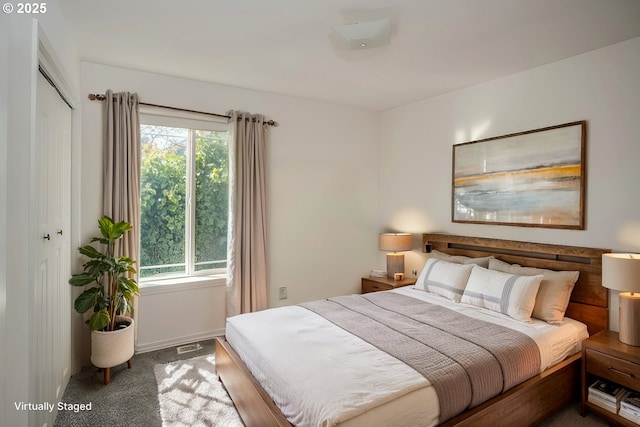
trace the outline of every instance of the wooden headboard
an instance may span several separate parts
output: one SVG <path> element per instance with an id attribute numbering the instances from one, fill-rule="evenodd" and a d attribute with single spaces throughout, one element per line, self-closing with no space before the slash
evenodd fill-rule
<path id="1" fill-rule="evenodd" d="M 428 244 L 434 249 L 452 255 L 462 255 L 472 257 L 492 256 L 505 262 L 519 264 L 523 266 L 542 268 L 554 270 L 568 270 L 581 272 L 574 288 L 566 315 L 582 322 L 588 326 L 589 333 L 593 334 L 601 330 L 608 329 L 609 314 L 608 309 L 608 289 L 602 287 L 601 268 L 602 253 L 612 252 L 607 249 L 588 248 L 485 238 L 461 236 L 437 233 L 423 234 L 423 252 Z"/>

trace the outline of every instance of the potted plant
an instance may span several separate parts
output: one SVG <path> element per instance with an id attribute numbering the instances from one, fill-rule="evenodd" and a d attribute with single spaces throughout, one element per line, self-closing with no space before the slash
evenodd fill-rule
<path id="1" fill-rule="evenodd" d="M 135 261 L 126 256 L 115 257 L 114 251 L 116 243 L 128 231 L 132 229 L 131 224 L 123 221 L 115 223 L 110 217 L 104 216 L 97 221 L 101 236 L 91 238 L 90 243 L 99 242 L 104 250 L 103 252 L 90 244 L 79 248 L 79 252 L 90 259 L 83 265 L 83 272 L 72 276 L 69 281 L 71 285 L 80 287 L 93 284 L 77 297 L 74 304 L 75 310 L 81 314 L 93 309 L 92 315 L 85 322 L 91 330 L 91 361 L 96 367 L 104 368 L 104 383 L 108 384 L 110 380 L 110 368 L 125 362 L 131 367 L 131 359 L 134 353 L 134 336 L 133 319 L 124 315 L 130 310 L 134 295 L 138 295 L 138 287 L 136 282 L 131 276 L 135 275 Z"/>

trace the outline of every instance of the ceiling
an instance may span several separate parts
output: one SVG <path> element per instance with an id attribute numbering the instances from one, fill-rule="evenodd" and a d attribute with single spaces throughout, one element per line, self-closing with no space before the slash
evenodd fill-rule
<path id="1" fill-rule="evenodd" d="M 230 1 L 194 0 L 58 0 L 83 61 L 164 74 L 353 106 L 381 111 L 556 61 L 640 36 L 640 0 L 240 0 Z M 392 21 L 391 43 L 385 46 L 357 51 L 335 50 L 330 34 L 332 25 L 356 22 L 379 16 L 390 16 Z"/>

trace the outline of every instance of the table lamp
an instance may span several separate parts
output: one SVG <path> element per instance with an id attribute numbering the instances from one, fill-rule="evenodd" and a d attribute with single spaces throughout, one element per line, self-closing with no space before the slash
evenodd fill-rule
<path id="1" fill-rule="evenodd" d="M 404 273 L 404 254 L 396 252 L 405 251 L 410 251 L 413 247 L 413 239 L 411 233 L 383 233 L 379 235 L 379 250 L 387 251 L 387 277 L 394 278 L 394 273 Z"/>
<path id="2" fill-rule="evenodd" d="M 602 255 L 602 285 L 606 288 L 619 291 L 619 340 L 626 344 L 634 346 L 640 346 L 640 255 L 636 254 L 616 253 L 608 253 Z"/>

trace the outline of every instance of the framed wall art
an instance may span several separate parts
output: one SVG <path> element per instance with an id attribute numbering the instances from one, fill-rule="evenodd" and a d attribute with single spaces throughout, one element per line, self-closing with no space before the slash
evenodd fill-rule
<path id="1" fill-rule="evenodd" d="M 454 145 L 453 149 L 452 222 L 571 229 L 585 229 L 584 217 L 586 173 L 585 163 L 586 121 L 580 121 Z"/>

